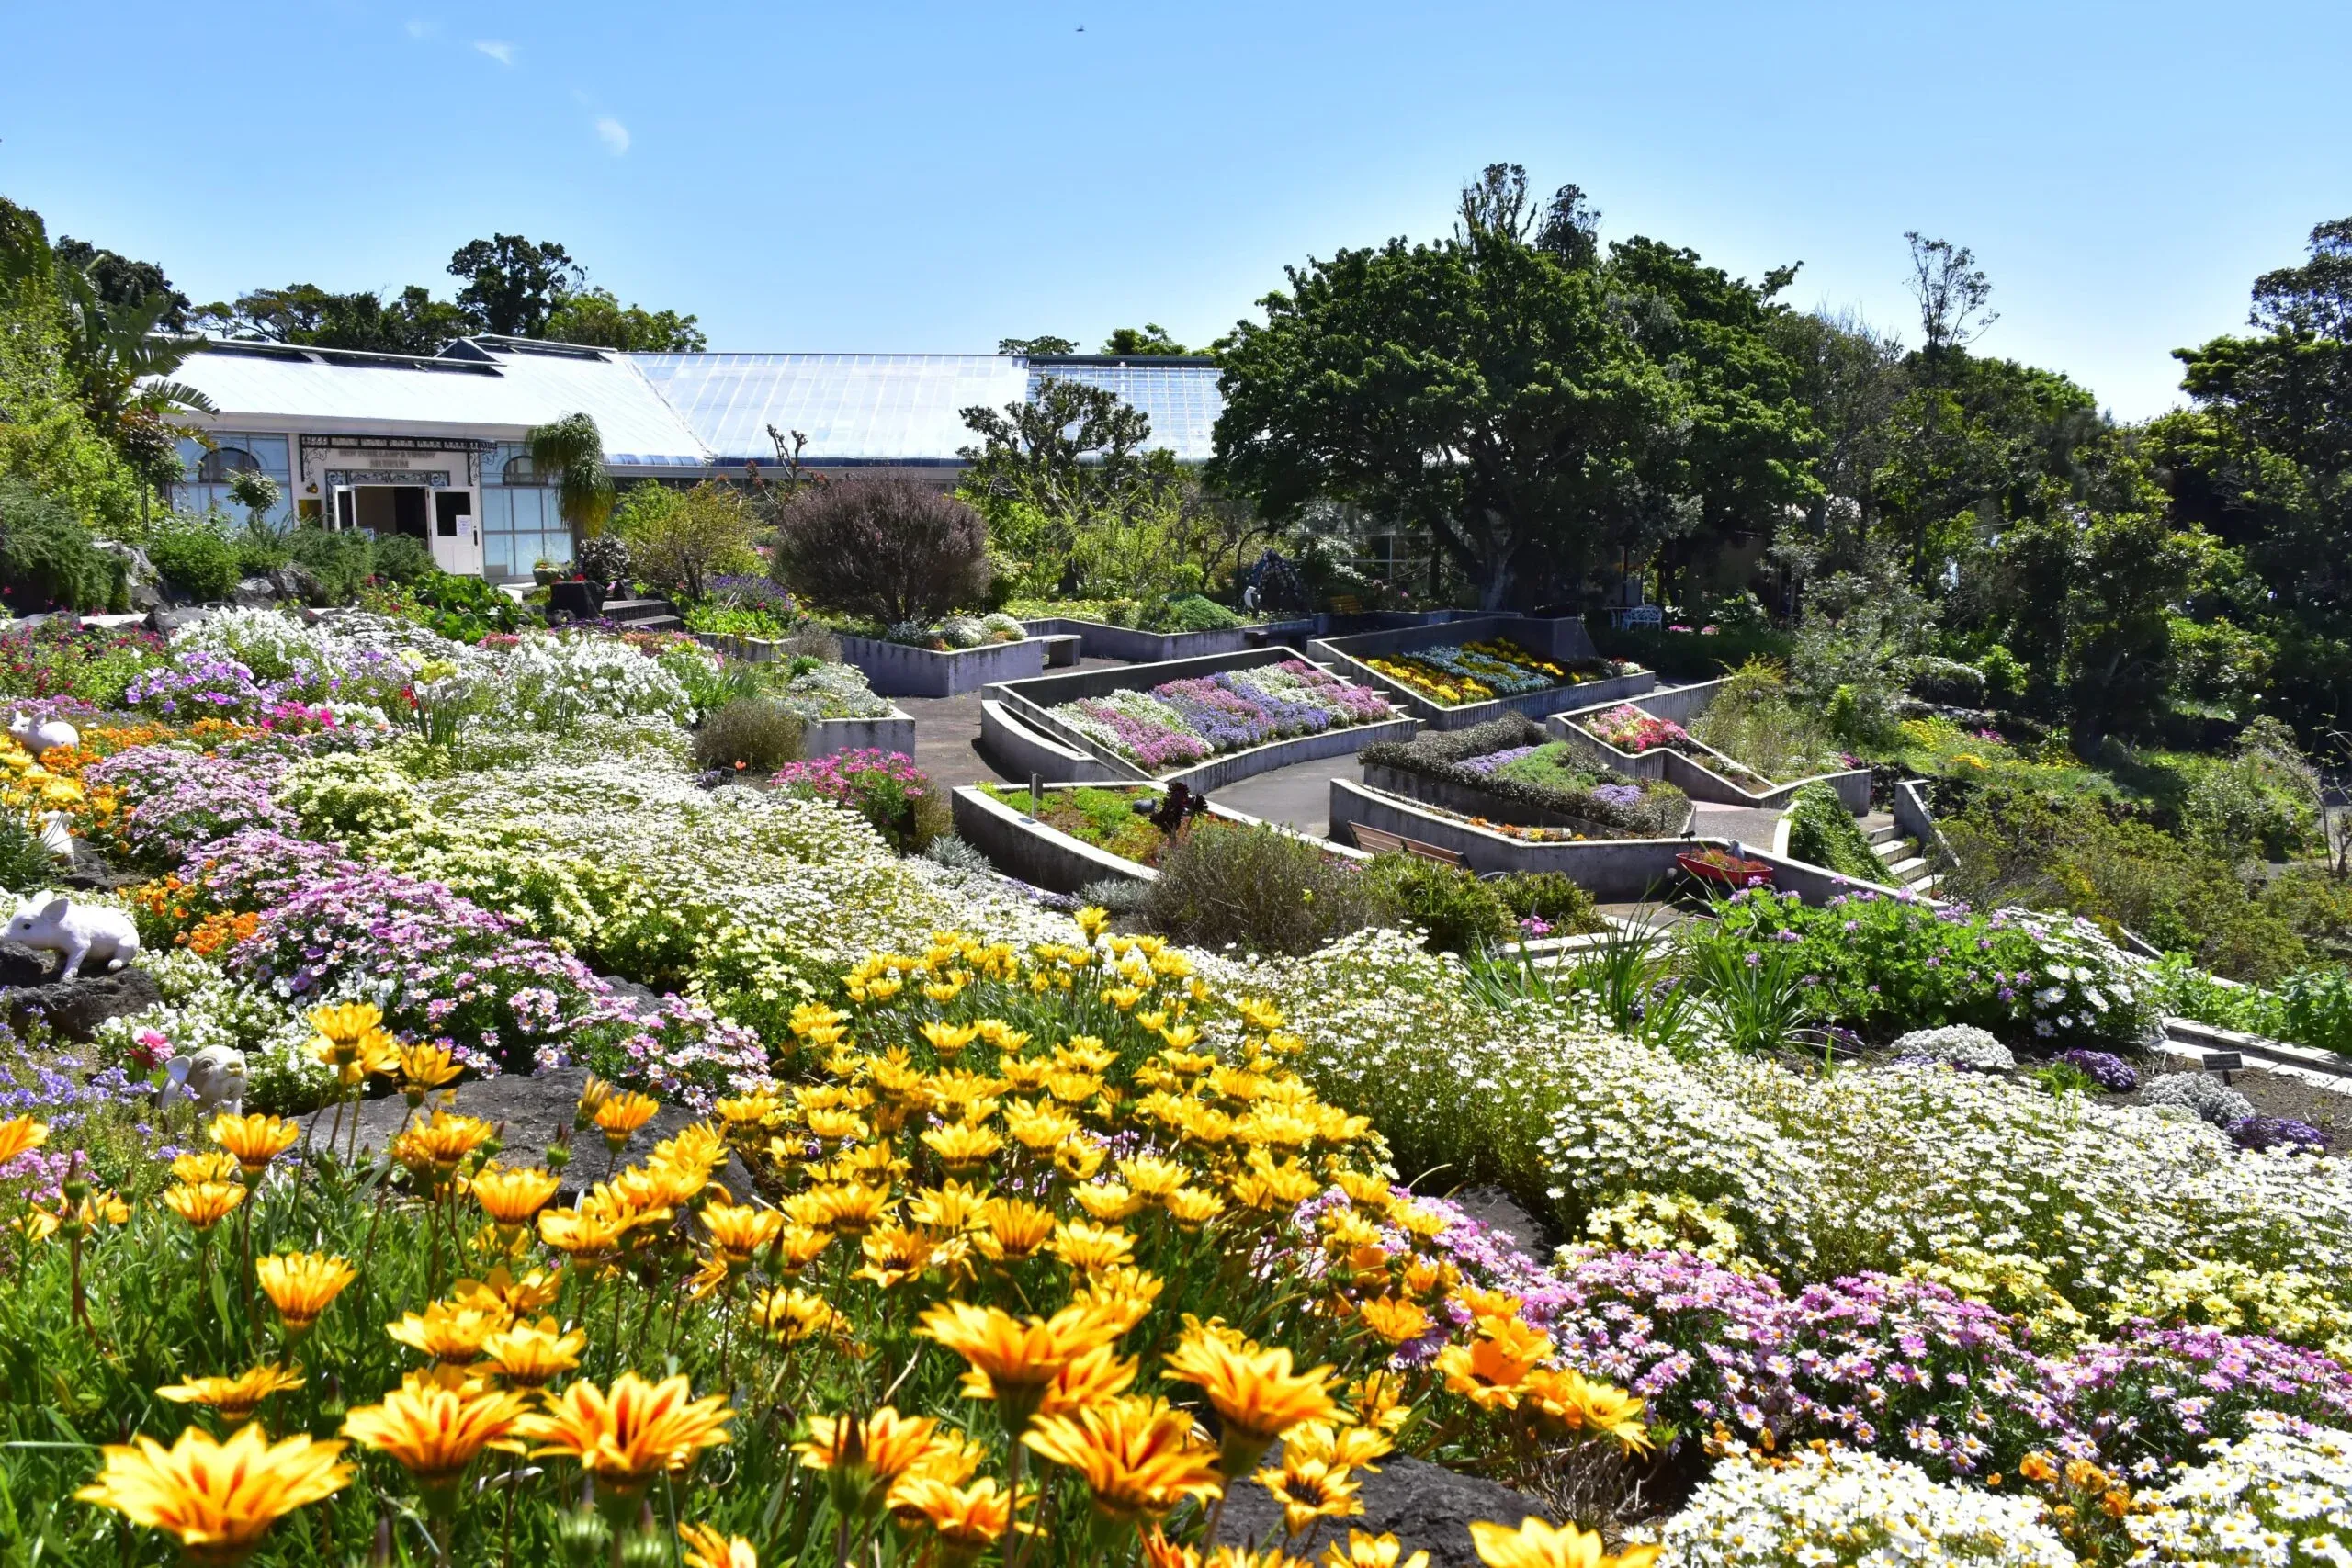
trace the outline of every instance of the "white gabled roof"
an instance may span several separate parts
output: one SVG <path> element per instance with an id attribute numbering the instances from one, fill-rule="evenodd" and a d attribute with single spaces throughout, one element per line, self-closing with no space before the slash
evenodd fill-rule
<path id="1" fill-rule="evenodd" d="M 242 343 L 208 344 L 185 361 L 172 378 L 202 391 L 219 412 L 198 422 L 220 429 L 274 428 L 389 434 L 465 434 L 495 440 L 517 440 L 530 428 L 583 411 L 595 419 L 610 462 L 617 466 L 706 466 L 712 455 L 626 355 L 595 350 L 525 348 L 505 344 L 457 345 L 460 352 L 432 358 Z"/>

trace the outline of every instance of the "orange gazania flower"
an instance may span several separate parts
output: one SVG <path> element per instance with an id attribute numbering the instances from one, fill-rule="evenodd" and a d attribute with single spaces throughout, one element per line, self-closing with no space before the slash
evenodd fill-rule
<path id="1" fill-rule="evenodd" d="M 732 1417 L 725 1395 L 693 1398 L 689 1380 L 682 1374 L 651 1383 L 633 1371 L 624 1371 L 612 1382 L 609 1393 L 585 1380 L 572 1383 L 549 1401 L 547 1411 L 526 1415 L 518 1425 L 517 1435 L 539 1443 L 533 1455 L 571 1455 L 605 1487 L 626 1498 L 642 1490 L 658 1473 L 684 1468 L 700 1450 L 730 1441 L 725 1427 Z"/>
<path id="2" fill-rule="evenodd" d="M 243 1202 L 248 1191 L 240 1182 L 207 1181 L 193 1185 L 175 1185 L 165 1190 L 163 1195 L 166 1204 L 198 1233 L 208 1232 Z"/>
<path id="3" fill-rule="evenodd" d="M 649 1097 L 635 1091 L 618 1091 L 610 1094 L 595 1110 L 591 1120 L 604 1133 L 608 1149 L 616 1154 L 625 1146 L 633 1134 L 653 1117 L 659 1108 L 658 1103 Z"/>
<path id="4" fill-rule="evenodd" d="M 460 1305 L 443 1301 L 430 1303 L 423 1314 L 412 1313 L 387 1325 L 388 1336 L 442 1364 L 454 1365 L 474 1360 L 489 1336 L 506 1326 L 510 1316 L 502 1306 L 472 1302 Z"/>
<path id="5" fill-rule="evenodd" d="M 1116 1327 L 1085 1306 L 1067 1306 L 1049 1318 L 1017 1318 L 997 1308 L 951 1299 L 923 1313 L 921 1332 L 966 1359 L 969 1367 L 961 1382 L 966 1397 L 995 1401 L 1008 1432 L 1017 1434 L 1025 1428 L 1046 1388 L 1072 1360 L 1116 1337 Z"/>
<path id="6" fill-rule="evenodd" d="M 304 1383 L 299 1368 L 288 1369 L 266 1362 L 234 1376 L 211 1376 L 193 1378 L 184 1382 L 157 1388 L 159 1397 L 183 1404 L 199 1404 L 214 1408 L 232 1427 L 247 1421 L 261 1403 L 274 1393 L 300 1387 Z"/>
<path id="7" fill-rule="evenodd" d="M 428 1497 L 454 1487 L 467 1467 L 485 1448 L 520 1450 L 509 1436 L 526 1408 L 522 1395 L 488 1388 L 479 1382 L 412 1372 L 379 1404 L 352 1410 L 345 1418 L 344 1435 L 388 1455 L 413 1474 Z"/>
<path id="8" fill-rule="evenodd" d="M 554 1317 L 544 1317 L 534 1323 L 521 1322 L 486 1337 L 481 1347 L 483 1359 L 476 1371 L 495 1375 L 501 1381 L 514 1387 L 537 1388 L 578 1367 L 580 1353 L 586 1346 L 584 1330 L 562 1331 Z"/>
<path id="9" fill-rule="evenodd" d="M 887 1404 L 867 1416 L 810 1416 L 808 1438 L 793 1446 L 803 1466 L 825 1472 L 837 1507 L 845 1515 L 863 1516 L 879 1507 L 894 1481 L 921 1469 L 944 1442 L 934 1418 L 903 1416 Z"/>
<path id="10" fill-rule="evenodd" d="M 1384 1296 L 1364 1302 L 1359 1309 L 1359 1318 L 1374 1336 L 1391 1344 L 1399 1344 L 1417 1337 L 1428 1331 L 1433 1321 L 1428 1312 L 1417 1303 L 1404 1299 Z"/>
<path id="11" fill-rule="evenodd" d="M 756 1551 L 748 1540 L 741 1536 L 726 1537 L 711 1526 L 695 1524 L 679 1526 L 678 1532 L 683 1546 L 684 1568 L 759 1568 Z"/>
<path id="12" fill-rule="evenodd" d="M 474 1178 L 469 1188 L 477 1202 L 492 1221 L 503 1226 L 517 1227 L 526 1224 L 553 1198 L 560 1186 L 560 1179 L 552 1172 L 537 1167 L 516 1168 L 491 1165 Z"/>
<path id="13" fill-rule="evenodd" d="M 257 1112 L 236 1116 L 225 1112 L 217 1117 L 207 1131 L 214 1142 L 238 1159 L 241 1168 L 249 1179 L 260 1175 L 275 1158 L 300 1137 L 300 1129 L 296 1122 Z"/>
<path id="14" fill-rule="evenodd" d="M 40 1146 L 48 1140 L 50 1126 L 28 1116 L 19 1116 L 0 1123 L 0 1164 L 4 1164 L 28 1151 Z"/>
<path id="15" fill-rule="evenodd" d="M 1468 1346 L 1452 1345 L 1440 1351 L 1433 1365 L 1445 1376 L 1447 1391 L 1467 1397 L 1483 1408 L 1515 1409 L 1526 1390 L 1526 1377 L 1550 1354 L 1549 1338 L 1517 1317 L 1485 1320 L 1478 1338 Z"/>
<path id="16" fill-rule="evenodd" d="M 266 1256 L 255 1262 L 256 1280 L 277 1311 L 288 1332 L 296 1336 L 307 1330 L 356 1275 L 356 1271 L 343 1258 L 322 1254 L 287 1253 Z"/>
<path id="17" fill-rule="evenodd" d="M 1261 1348 L 1218 1325 L 1188 1318 L 1187 1332 L 1163 1363 L 1164 1375 L 1200 1386 L 1220 1416 L 1225 1434 L 1221 1462 L 1228 1478 L 1242 1473 L 1275 1440 L 1304 1422 L 1331 1420 L 1338 1410 L 1331 1393 L 1332 1373 L 1329 1366 L 1295 1372 L 1289 1349 Z"/>
<path id="18" fill-rule="evenodd" d="M 1222 1492 L 1216 1450 L 1192 1437 L 1192 1417 L 1159 1401 L 1128 1396 L 1069 1415 L 1038 1418 L 1021 1440 L 1043 1458 L 1075 1470 L 1088 1483 L 1096 1509 L 1111 1520 L 1125 1523 L 1165 1514 L 1187 1497 L 1212 1497 Z"/>
<path id="19" fill-rule="evenodd" d="M 961 1486 L 926 1473 L 902 1478 L 890 1491 L 889 1500 L 894 1511 L 913 1515 L 938 1538 L 944 1568 L 956 1568 L 974 1562 L 1011 1529 L 1015 1499 L 992 1477 Z"/>
<path id="20" fill-rule="evenodd" d="M 169 1450 L 143 1436 L 129 1446 L 106 1446 L 105 1467 L 96 1482 L 76 1491 L 76 1498 L 122 1514 L 134 1522 L 175 1537 L 193 1562 L 232 1565 L 251 1554 L 276 1519 L 347 1485 L 355 1471 L 337 1461 L 345 1445 L 299 1436 L 273 1444 L 258 1426 L 247 1425 L 219 1443 L 198 1427 L 186 1428 Z"/>

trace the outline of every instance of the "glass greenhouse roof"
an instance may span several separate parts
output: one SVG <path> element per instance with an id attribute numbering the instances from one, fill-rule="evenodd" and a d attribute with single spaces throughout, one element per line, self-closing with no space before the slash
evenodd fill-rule
<path id="1" fill-rule="evenodd" d="M 1213 426 L 1222 408 L 1217 368 L 1208 364 L 1129 364 L 1046 360 L 1029 362 L 1029 393 L 1034 396 L 1037 382 L 1048 378 L 1072 380 L 1108 389 L 1148 416 L 1152 447 L 1169 447 L 1182 463 L 1204 462 L 1213 453 Z"/>

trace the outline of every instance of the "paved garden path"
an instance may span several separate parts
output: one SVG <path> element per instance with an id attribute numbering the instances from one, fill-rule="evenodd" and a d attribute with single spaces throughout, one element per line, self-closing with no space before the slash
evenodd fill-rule
<path id="1" fill-rule="evenodd" d="M 993 769 L 979 749 L 982 695 L 977 692 L 948 698 L 896 697 L 890 700 L 916 720 L 915 762 L 938 784 L 947 787 L 991 782 L 1026 783 L 1026 779 L 1009 779 Z M 1124 661 L 1098 659 L 1081 660 L 1079 669 L 1118 668 Z"/>

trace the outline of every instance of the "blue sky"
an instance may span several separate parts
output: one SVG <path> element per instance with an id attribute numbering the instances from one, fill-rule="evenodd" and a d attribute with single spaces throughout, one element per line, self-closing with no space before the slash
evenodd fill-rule
<path id="1" fill-rule="evenodd" d="M 623 299 L 698 312 L 716 348 L 989 351 L 999 336 L 1055 332 L 1092 347 L 1112 326 L 1158 320 L 1188 343 L 1217 334 L 1309 254 L 1445 230 L 1458 185 L 1487 161 L 1520 161 L 1543 187 L 1575 179 L 1604 212 L 1603 239 L 1648 233 L 1744 275 L 1802 259 L 1794 301 L 1847 306 L 1916 337 L 1903 283 L 1905 229 L 1968 243 L 1993 277 L 2001 319 L 1981 347 L 2069 371 L 2127 418 L 2177 402 L 2170 349 L 2239 325 L 2254 274 L 2298 259 L 2312 224 L 2352 212 L 2352 118 L 2341 113 L 2352 7 L 2342 5 L 1903 5 L 1201 3 L 621 5 L 250 4 L 65 6 L 0 0 L 0 189 L 69 233 L 159 262 L 198 301 L 299 279 L 344 288 L 435 284 L 457 244 L 496 230 L 561 241 Z"/>

